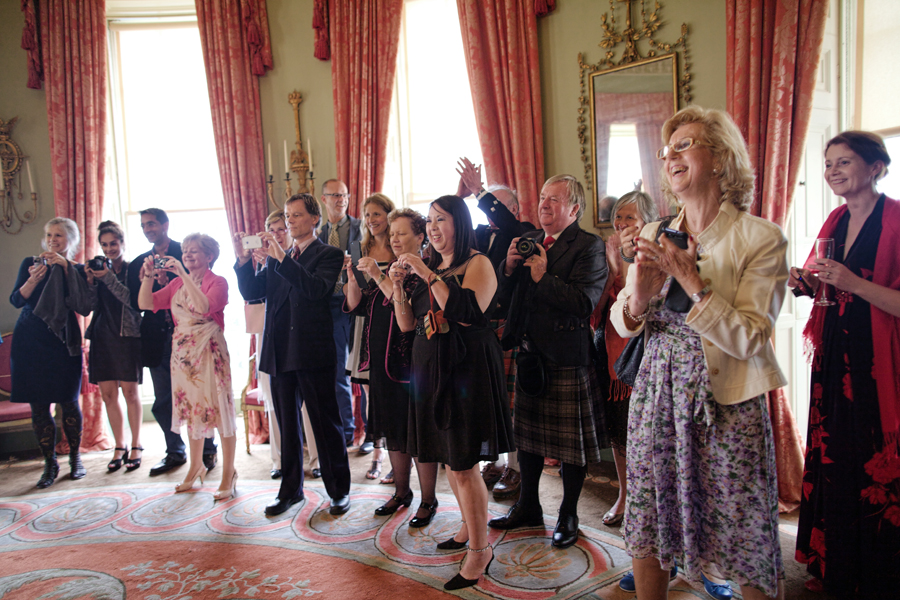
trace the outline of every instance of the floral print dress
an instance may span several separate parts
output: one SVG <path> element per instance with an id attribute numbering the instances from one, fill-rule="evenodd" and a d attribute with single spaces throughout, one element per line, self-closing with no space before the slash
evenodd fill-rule
<path id="1" fill-rule="evenodd" d="M 710 563 L 716 563 L 725 576 L 736 583 L 755 587 L 774 597 L 779 579 L 785 578 L 778 533 L 778 500 L 774 444 L 765 395 L 727 406 L 718 404 L 713 396 L 700 336 L 684 323 L 686 314 L 672 312 L 663 304 L 669 281 L 653 300 L 646 326 L 651 331 L 630 401 L 627 449 L 628 495 L 625 508 L 624 535 L 627 550 L 633 558 L 656 557 L 667 571 L 677 563 L 686 578 L 698 582 Z"/>
<path id="2" fill-rule="evenodd" d="M 202 314 L 195 310 L 183 286 L 172 297 L 171 311 L 176 324 L 173 334 L 171 364 L 173 406 L 172 421 L 172 430 L 180 433 L 181 426 L 186 424 L 189 436 L 193 439 L 213 437 L 214 429 L 218 427 L 221 438 L 235 435 L 236 421 L 230 369 L 230 359 L 223 331 L 211 316 Z"/>

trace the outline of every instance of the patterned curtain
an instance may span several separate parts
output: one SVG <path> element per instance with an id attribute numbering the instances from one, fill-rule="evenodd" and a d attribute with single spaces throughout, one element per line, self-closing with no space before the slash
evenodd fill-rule
<path id="1" fill-rule="evenodd" d="M 209 93 L 216 148 L 226 212 L 231 231 L 262 232 L 268 211 L 265 183 L 262 130 L 258 75 L 262 75 L 258 66 L 272 68 L 271 52 L 268 48 L 268 27 L 264 0 L 245 1 L 238 3 L 226 0 L 195 0 Z"/>
<path id="2" fill-rule="evenodd" d="M 362 201 L 374 192 L 380 191 L 383 184 L 391 100 L 394 86 L 403 0 L 330 0 L 330 29 L 337 166 L 337 177 L 347 184 L 351 197 L 350 213 L 357 216 Z"/>
<path id="3" fill-rule="evenodd" d="M 730 0 L 726 6 L 727 35 L 727 109 L 744 135 L 757 176 L 757 191 L 751 212 L 783 226 L 790 207 L 802 156 L 809 122 L 816 75 L 824 34 L 828 3 L 818 0 L 799 0 L 793 3 L 774 0 Z M 769 393 L 769 410 L 775 434 L 780 506 L 782 510 L 792 510 L 800 503 L 803 466 L 803 453 L 796 425 L 782 389 Z"/>
<path id="4" fill-rule="evenodd" d="M 522 220 L 536 222 L 539 191 L 544 181 L 544 164 L 540 75 L 535 4 L 534 0 L 457 0 L 460 23 L 480 143 L 487 171 L 493 184 L 504 184 L 518 191 Z"/>
<path id="5" fill-rule="evenodd" d="M 96 231 L 102 213 L 104 197 L 107 72 L 107 38 L 104 0 L 87 0 L 80 2 L 65 0 L 40 0 L 38 13 L 44 77 L 45 83 L 53 185 L 56 215 L 67 217 L 75 221 L 82 235 L 83 245 L 76 258 L 79 262 L 97 253 Z M 88 385 L 85 373 L 81 399 L 84 420 L 81 451 L 105 450 L 114 446 L 104 429 L 103 404 L 97 386 Z M 62 453 L 68 452 L 68 444 L 63 440 L 57 448 Z M 85 369 L 87 364 L 87 355 L 85 350 Z"/>

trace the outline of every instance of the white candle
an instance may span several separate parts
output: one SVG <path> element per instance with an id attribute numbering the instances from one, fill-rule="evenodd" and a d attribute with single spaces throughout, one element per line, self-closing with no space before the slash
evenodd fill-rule
<path id="1" fill-rule="evenodd" d="M 284 139 L 284 154 L 285 172 L 286 174 L 290 172 L 290 166 L 288 156 L 287 142 Z"/>
<path id="2" fill-rule="evenodd" d="M 311 171 L 313 168 L 313 159 L 311 145 L 311 141 L 308 137 L 307 142 L 308 155 L 309 167 Z"/>
<path id="3" fill-rule="evenodd" d="M 272 159 L 272 155 L 271 142 L 269 142 L 268 145 L 268 172 L 271 177 L 273 174 Z"/>
<path id="4" fill-rule="evenodd" d="M 25 160 L 25 162 L 27 174 L 28 176 L 30 188 L 30 192 L 34 194 L 35 188 L 33 181 L 32 173 L 30 167 L 30 161 Z"/>

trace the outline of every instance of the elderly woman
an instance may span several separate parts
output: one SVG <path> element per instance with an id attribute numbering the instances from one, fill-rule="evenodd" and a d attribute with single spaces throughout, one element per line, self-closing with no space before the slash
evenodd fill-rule
<path id="1" fill-rule="evenodd" d="M 395 492 L 389 501 L 375 510 L 375 514 L 381 516 L 392 514 L 402 507 L 409 507 L 414 497 L 410 484 L 412 458 L 407 451 L 408 431 L 410 363 L 415 332 L 402 332 L 395 318 L 393 308 L 394 286 L 383 273 L 387 266 L 371 257 L 362 257 L 357 267 L 370 277 L 368 288 L 361 290 L 350 272 L 346 288 L 346 308 L 367 314 L 366 328 L 364 332 L 366 365 L 370 376 L 370 383 L 368 432 L 377 440 L 385 437 L 394 473 Z M 411 208 L 392 211 L 388 216 L 392 252 L 398 255 L 420 255 L 425 239 L 425 219 Z M 416 465 L 422 498 L 416 515 L 409 523 L 411 527 L 424 527 L 431 523 L 436 505 L 435 487 L 438 463 L 423 463 L 416 460 Z M 410 276 L 403 281 L 403 294 L 408 297 L 413 293 L 418 277 Z"/>
<path id="2" fill-rule="evenodd" d="M 618 498 L 602 519 L 604 524 L 611 527 L 618 525 L 622 522 L 627 494 L 626 462 L 625 458 L 629 401 L 632 389 L 618 379 L 613 366 L 624 349 L 628 340 L 619 336 L 608 316 L 609 310 L 624 285 L 627 264 L 633 264 L 637 249 L 636 240 L 645 224 L 657 221 L 658 209 L 651 197 L 641 191 L 632 191 L 615 200 L 610 216 L 616 233 L 607 241 L 607 251 L 606 255 L 609 272 L 606 289 L 594 312 L 596 330 L 600 328 L 605 345 L 599 354 L 607 356 L 607 367 L 610 379 L 609 400 L 606 404 L 606 423 L 613 449 L 619 488 Z"/>
<path id="3" fill-rule="evenodd" d="M 157 292 L 151 291 L 156 270 L 153 257 L 146 257 L 138 300 L 141 310 L 170 309 L 175 326 L 171 362 L 173 410 L 172 430 L 179 433 L 182 423 L 187 425 L 190 449 L 190 470 L 184 481 L 176 486 L 176 492 L 189 492 L 198 476 L 202 483 L 206 469 L 202 459 L 204 438 L 213 437 L 215 428 L 219 430 L 223 452 L 222 481 L 213 499 L 220 500 L 232 497 L 235 492 L 237 473 L 234 467 L 236 422 L 230 371 L 230 359 L 224 335 L 224 309 L 228 301 L 228 286 L 225 278 L 212 273 L 211 268 L 219 255 L 219 244 L 208 235 L 193 233 L 182 241 L 182 261 L 166 256 L 162 270 L 173 272 L 179 276 Z"/>
<path id="4" fill-rule="evenodd" d="M 627 457 L 628 497 L 626 502 L 624 536 L 627 550 L 634 560 L 634 580 L 641 600 L 666 597 L 671 568 L 678 562 L 688 579 L 697 581 L 716 563 L 726 577 L 740 584 L 744 598 L 782 597 L 783 568 L 778 533 L 777 486 L 773 437 L 767 410 L 766 393 L 787 383 L 776 362 L 770 338 L 787 289 L 786 239 L 778 226 L 747 213 L 753 196 L 754 179 L 747 150 L 737 127 L 724 112 L 688 106 L 669 119 L 663 127 L 664 194 L 682 208 L 679 214 L 658 238 L 659 225 L 646 225 L 637 243 L 638 252 L 610 316 L 621 337 L 645 336 L 646 348 L 630 401 Z"/>
<path id="5" fill-rule="evenodd" d="M 81 266 L 73 263 L 80 241 L 80 234 L 75 221 L 57 216 L 44 226 L 43 252 L 38 256 L 24 258 L 10 298 L 11 305 L 22 310 L 15 326 L 11 350 L 12 402 L 29 403 L 31 407 L 32 423 L 45 463 L 43 473 L 37 484 L 37 488 L 48 488 L 60 473 L 56 457 L 56 425 L 49 409 L 52 404 L 60 405 L 63 417 L 63 429 L 70 448 L 70 478 L 79 480 L 86 475 L 79 453 L 82 431 L 82 414 L 78 403 L 82 381 L 82 346 L 81 330 L 75 314 L 86 316 L 91 312 L 90 292 Z"/>
<path id="6" fill-rule="evenodd" d="M 900 203 L 876 191 L 877 182 L 885 175 L 891 160 L 880 136 L 863 131 L 847 131 L 828 141 L 825 152 L 825 178 L 834 193 L 847 201 L 831 213 L 817 237 L 834 239 L 834 258 L 817 258 L 814 250 L 804 269 L 793 269 L 789 285 L 822 294 L 823 283 L 828 284 L 834 305 L 814 307 L 804 334 L 813 349 L 810 410 L 796 557 L 815 578 L 806 583 L 809 589 L 825 589 L 837 597 L 896 598 L 900 587 L 900 409 Z M 818 278 L 809 275 L 816 270 Z"/>
<path id="7" fill-rule="evenodd" d="M 106 407 L 116 444 L 113 458 L 107 466 L 109 472 L 117 471 L 124 465 L 128 472 L 140 468 L 142 453 L 140 434 L 143 411 L 137 386 L 142 382 L 143 366 L 141 360 L 140 325 L 141 313 L 133 308 L 127 282 L 128 262 L 124 260 L 124 233 L 119 225 L 109 220 L 99 224 L 98 242 L 111 267 L 104 265 L 98 270 L 92 270 L 89 265 L 85 270 L 92 287 L 93 308 L 94 316 L 84 336 L 92 341 L 89 356 L 89 379 L 91 383 L 99 385 L 102 398 Z M 128 421 L 131 432 L 131 453 L 125 440 L 125 422 L 119 400 L 120 386 L 125 399 Z"/>
<path id="8" fill-rule="evenodd" d="M 470 214 L 464 202 L 458 196 L 443 196 L 433 201 L 429 209 L 427 230 L 432 249 L 427 263 L 415 252 L 401 254 L 390 269 L 395 316 L 401 331 L 416 332 L 412 356 L 408 443 L 408 453 L 423 463 L 440 462 L 449 465 L 448 478 L 458 502 L 469 541 L 467 557 L 457 575 L 444 585 L 448 591 L 476 585 L 493 560 L 493 552 L 486 536 L 488 492 L 480 473 L 480 460 L 495 461 L 500 453 L 514 450 L 500 344 L 485 315 L 497 289 L 497 280 L 489 259 L 474 250 L 474 234 Z M 411 294 L 406 293 L 408 270 L 418 278 Z M 436 500 L 428 508 L 433 515 L 437 507 Z"/>

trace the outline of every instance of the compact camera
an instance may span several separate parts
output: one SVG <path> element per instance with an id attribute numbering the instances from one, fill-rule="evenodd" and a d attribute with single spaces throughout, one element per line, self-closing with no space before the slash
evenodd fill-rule
<path id="1" fill-rule="evenodd" d="M 165 269 L 168 262 L 168 258 L 164 257 L 155 257 L 154 260 L 154 269 Z"/>
<path id="2" fill-rule="evenodd" d="M 255 249 L 262 248 L 262 240 L 260 236 L 256 235 L 248 235 L 241 238 L 242 246 L 245 249 Z"/>
<path id="3" fill-rule="evenodd" d="M 530 238 L 524 237 L 519 239 L 516 245 L 516 251 L 521 255 L 523 259 L 527 259 L 533 255 L 538 253 L 536 242 Z"/>
<path id="4" fill-rule="evenodd" d="M 87 267 L 93 271 L 99 271 L 112 268 L 112 261 L 105 256 L 99 255 L 88 261 Z"/>
<path id="5" fill-rule="evenodd" d="M 33 256 L 33 263 L 35 266 L 40 265 L 48 265 L 48 263 L 47 259 L 41 256 Z"/>

